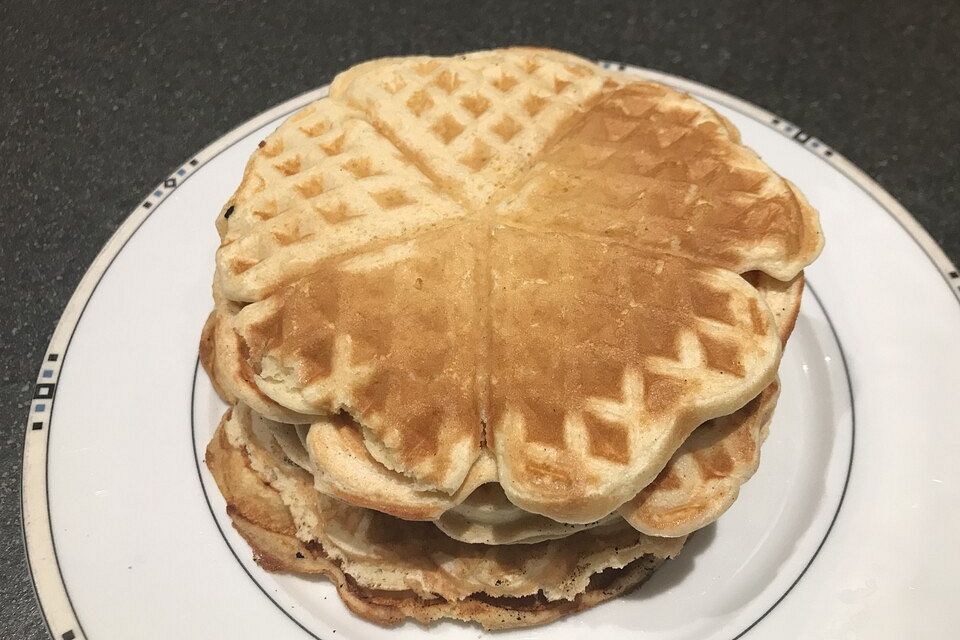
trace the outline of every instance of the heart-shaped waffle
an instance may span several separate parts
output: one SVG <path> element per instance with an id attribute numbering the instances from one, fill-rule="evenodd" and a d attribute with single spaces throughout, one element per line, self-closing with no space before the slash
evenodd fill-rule
<path id="1" fill-rule="evenodd" d="M 699 424 L 737 411 L 773 382 L 782 351 L 776 325 L 761 295 L 740 274 L 757 270 L 784 281 L 794 279 L 823 245 L 816 214 L 794 188 L 740 144 L 736 130 L 707 106 L 664 86 L 613 75 L 567 54 L 523 49 L 441 58 L 395 59 L 360 65 L 335 81 L 330 96 L 296 115 L 266 139 L 250 161 L 241 186 L 222 212 L 216 288 L 230 309 L 221 332 L 238 378 L 234 394 L 257 396 L 265 410 L 301 416 L 349 415 L 370 455 L 385 468 L 427 490 L 454 495 L 486 456 L 508 500 L 522 509 L 563 522 L 586 523 L 605 517 L 648 486 Z"/>

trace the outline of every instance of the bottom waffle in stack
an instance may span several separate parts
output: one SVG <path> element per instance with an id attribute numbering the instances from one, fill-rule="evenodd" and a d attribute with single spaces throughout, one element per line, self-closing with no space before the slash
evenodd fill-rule
<path id="1" fill-rule="evenodd" d="M 678 555 L 688 535 L 712 522 L 735 501 L 741 485 L 754 473 L 779 391 L 777 380 L 737 412 L 702 424 L 681 446 L 654 481 L 614 513 L 592 524 L 567 524 L 524 511 L 510 503 L 496 482 L 478 482 L 452 509 L 415 512 L 394 503 L 380 503 L 329 479 L 331 450 L 359 459 L 372 469 L 377 463 L 362 445 L 358 425 L 342 415 L 298 425 L 281 423 L 262 417 L 228 391 L 241 380 L 229 380 L 212 347 L 218 318 L 215 312 L 208 323 L 201 350 L 204 365 L 224 399 L 231 403 L 207 449 L 206 462 L 222 493 L 235 528 L 254 549 L 256 561 L 268 571 L 326 575 L 335 584 L 343 601 L 357 614 L 381 624 L 395 624 L 409 618 L 425 623 L 444 618 L 472 621 L 492 629 L 536 625 L 588 608 L 639 586 L 667 559 Z M 784 284 L 758 272 L 744 276 L 760 291 L 772 313 L 784 344 L 797 317 L 803 284 L 802 275 Z M 382 511 L 413 516 L 406 519 Z M 343 446 L 344 437 L 354 445 Z"/>

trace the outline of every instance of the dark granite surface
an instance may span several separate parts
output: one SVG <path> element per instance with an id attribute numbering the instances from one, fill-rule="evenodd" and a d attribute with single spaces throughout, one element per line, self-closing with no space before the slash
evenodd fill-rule
<path id="1" fill-rule="evenodd" d="M 751 2 L 556 2 L 554 6 L 519 2 L 406 3 L 396 2 L 247 2 L 224 8 L 213 2 L 95 3 L 0 2 L 0 155 L 4 158 L 0 186 L 0 492 L 0 638 L 45 638 L 24 560 L 19 518 L 19 466 L 28 401 L 42 353 L 67 299 L 102 244 L 143 195 L 198 149 L 269 106 L 328 81 L 337 71 L 366 58 L 390 54 L 445 53 L 516 43 L 540 44 L 663 70 L 716 86 L 784 116 L 843 153 L 888 190 L 913 213 L 955 261 L 960 260 L 960 105 L 960 53 L 960 5 L 949 2 Z"/>

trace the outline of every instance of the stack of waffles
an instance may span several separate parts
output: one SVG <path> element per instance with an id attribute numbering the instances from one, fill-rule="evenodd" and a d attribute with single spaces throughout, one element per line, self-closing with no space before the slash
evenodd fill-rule
<path id="1" fill-rule="evenodd" d="M 539 624 L 596 604 L 637 586 L 662 562 L 680 552 L 687 535 L 719 518 L 755 470 L 779 390 L 776 370 L 799 309 L 804 269 L 823 246 L 817 215 L 798 191 L 741 144 L 735 127 L 708 106 L 667 87 L 618 75 L 563 52 L 510 48 L 456 56 L 383 59 L 359 65 L 336 77 L 328 97 L 306 107 L 264 140 L 249 161 L 240 185 L 219 215 L 214 304 L 201 341 L 202 363 L 229 407 L 208 449 L 207 461 L 235 526 L 266 570 L 327 575 L 351 610 L 382 624 L 455 618 L 497 628 Z"/>

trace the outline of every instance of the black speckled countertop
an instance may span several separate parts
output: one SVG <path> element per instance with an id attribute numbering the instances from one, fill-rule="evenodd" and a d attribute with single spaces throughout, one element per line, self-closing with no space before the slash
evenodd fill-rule
<path id="1" fill-rule="evenodd" d="M 337 71 L 370 57 L 417 53 L 446 53 L 518 43 L 546 45 L 593 57 L 633 63 L 695 79 L 751 101 L 798 124 L 858 164 L 912 212 L 955 261 L 960 260 L 960 73 L 960 5 L 953 2 L 730 2 L 430 2 L 246 2 L 224 6 L 211 2 L 128 3 L 109 0 L 93 3 L 7 1 L 0 6 L 0 157 L 4 157 L 0 188 L 0 439 L 0 638 L 47 638 L 26 570 L 20 525 L 20 460 L 28 402 L 42 353 L 70 294 L 102 244 L 143 195 L 199 148 L 270 106 L 330 80 Z"/>

